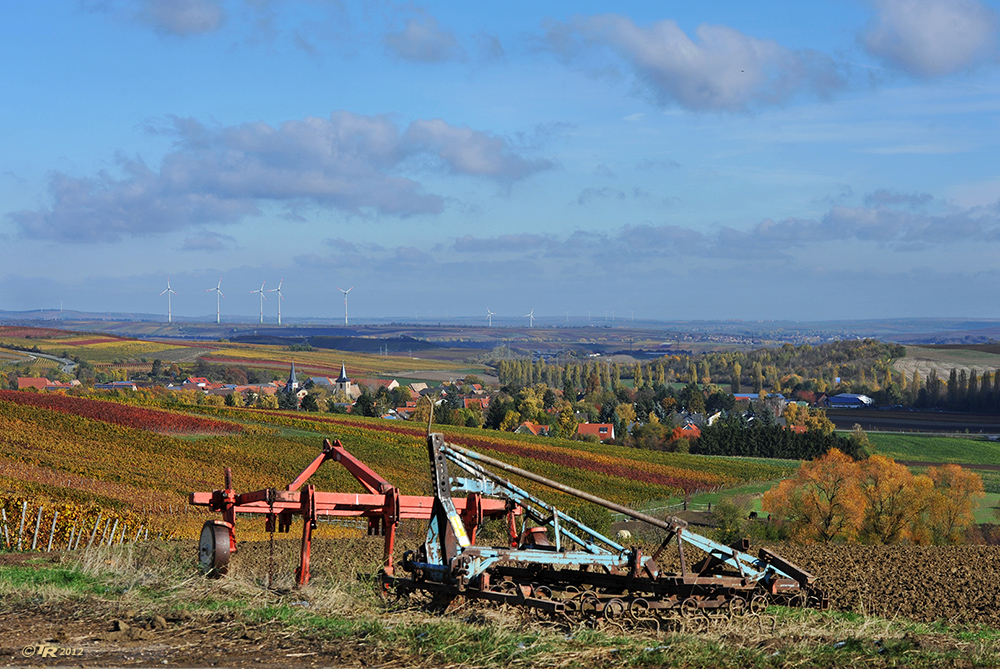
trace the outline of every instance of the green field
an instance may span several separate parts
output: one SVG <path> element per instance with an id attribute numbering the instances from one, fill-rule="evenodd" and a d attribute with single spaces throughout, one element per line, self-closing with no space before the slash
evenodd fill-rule
<path id="1" fill-rule="evenodd" d="M 1000 442 L 994 442 L 967 438 L 871 432 L 867 435 L 877 453 L 899 460 L 940 463 L 971 464 L 1000 465 Z"/>

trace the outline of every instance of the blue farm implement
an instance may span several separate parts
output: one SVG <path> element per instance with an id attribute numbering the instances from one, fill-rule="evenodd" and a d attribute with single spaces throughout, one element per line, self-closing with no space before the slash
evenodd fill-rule
<path id="1" fill-rule="evenodd" d="M 761 550 L 756 558 L 746 552 L 747 542 L 726 546 L 689 530 L 684 520 L 654 518 L 507 464 L 445 442 L 439 433 L 427 438 L 434 500 L 425 543 L 416 550 L 404 553 L 402 566 L 407 578 L 383 573 L 383 585 L 403 596 L 422 591 L 444 606 L 458 598 L 486 600 L 565 616 L 643 621 L 658 627 L 661 621 L 715 614 L 733 615 L 760 612 L 771 603 L 826 608 L 827 604 L 812 575 L 770 551 Z M 666 531 L 657 549 L 647 557 L 639 547 L 627 547 L 592 529 L 495 472 L 511 474 L 645 522 Z M 508 545 L 500 547 L 477 546 L 451 496 L 456 493 L 479 494 L 518 506 L 534 526 L 510 533 Z M 679 572 L 663 572 L 656 562 L 663 556 L 677 560 Z M 450 478 L 449 465 L 462 473 Z"/>

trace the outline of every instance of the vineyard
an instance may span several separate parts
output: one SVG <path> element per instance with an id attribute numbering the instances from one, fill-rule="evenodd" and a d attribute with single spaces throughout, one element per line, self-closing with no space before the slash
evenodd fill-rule
<path id="1" fill-rule="evenodd" d="M 347 448 L 406 494 L 427 494 L 425 428 L 416 425 L 345 416 L 193 406 L 170 411 L 83 398 L 0 390 L 0 420 L 5 428 L 0 435 L 0 483 L 9 491 L 135 509 L 144 504 L 182 505 L 188 492 L 218 488 L 222 466 L 232 466 L 238 489 L 247 490 L 285 485 L 314 458 L 324 437 L 340 438 Z M 650 500 L 699 491 L 716 490 L 744 483 L 778 478 L 792 470 L 788 465 L 635 450 L 612 446 L 488 433 L 464 428 L 446 428 L 447 439 L 626 505 L 641 506 Z M 356 481 L 343 468 L 325 467 L 313 478 L 319 490 L 358 491 Z"/>

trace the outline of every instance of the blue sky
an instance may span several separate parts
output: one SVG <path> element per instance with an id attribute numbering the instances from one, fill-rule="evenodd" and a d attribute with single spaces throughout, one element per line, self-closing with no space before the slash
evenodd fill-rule
<path id="1" fill-rule="evenodd" d="M 5 5 L 0 40 L 0 245 L 0 311 L 48 308 L 166 313 L 163 289 L 170 276 L 176 316 L 215 316 L 212 289 L 222 276 L 223 316 L 256 316 L 259 302 L 249 291 L 283 281 L 283 317 L 337 317 L 344 308 L 339 288 L 351 287 L 351 313 L 356 319 L 497 315 L 561 320 L 612 311 L 642 319 L 827 319 L 996 315 L 1000 280 L 1000 5 L 982 0 L 838 0 L 810 2 L 616 3 L 356 3 L 315 0 L 45 0 Z M 273 322 L 277 308 L 272 293 L 264 315 Z"/>

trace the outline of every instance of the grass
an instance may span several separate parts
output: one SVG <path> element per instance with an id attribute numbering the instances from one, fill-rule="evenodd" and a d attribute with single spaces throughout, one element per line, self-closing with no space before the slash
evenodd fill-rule
<path id="1" fill-rule="evenodd" d="M 710 504 L 714 506 L 721 500 L 728 500 L 738 497 L 750 497 L 748 511 L 754 511 L 761 512 L 760 496 L 778 484 L 780 479 L 770 481 L 754 482 L 737 486 L 721 491 L 699 493 L 691 496 L 688 501 L 692 508 L 700 509 Z M 652 501 L 642 506 L 640 510 L 645 512 L 682 503 L 685 499 L 681 497 L 672 497 Z"/>
<path id="2" fill-rule="evenodd" d="M 62 563 L 0 567 L 0 613 L 14 612 L 26 602 L 43 609 L 49 603 L 70 618 L 79 615 L 106 620 L 128 618 L 130 622 L 157 614 L 183 622 L 171 624 L 181 637 L 194 633 L 209 639 L 238 623 L 249 648 L 273 648 L 282 659 L 302 650 L 318 654 L 322 662 L 348 666 L 393 663 L 399 666 L 529 667 L 751 667 L 956 666 L 995 666 L 1000 652 L 1000 631 L 994 628 L 927 624 L 881 618 L 863 612 L 824 612 L 771 607 L 763 619 L 745 618 L 716 622 L 703 632 L 626 630 L 609 625 L 549 625 L 514 611 L 467 604 L 444 616 L 418 606 L 388 607 L 369 583 L 356 579 L 356 571 L 374 568 L 364 539 L 345 544 L 308 587 L 302 590 L 264 588 L 252 570 L 242 569 L 219 581 L 206 580 L 196 573 L 189 543 L 164 543 L 83 551 Z M 159 649 L 170 648 L 170 638 L 154 641 Z"/>
<path id="3" fill-rule="evenodd" d="M 987 492 L 974 512 L 975 522 L 980 524 L 987 523 L 995 524 L 1000 523 L 1000 494 L 993 492 Z"/>
<path id="4" fill-rule="evenodd" d="M 964 464 L 977 464 L 1000 465 L 1000 442 L 995 442 L 965 438 L 924 435 L 896 434 L 872 432 L 867 435 L 877 453 L 899 460 Z"/>

